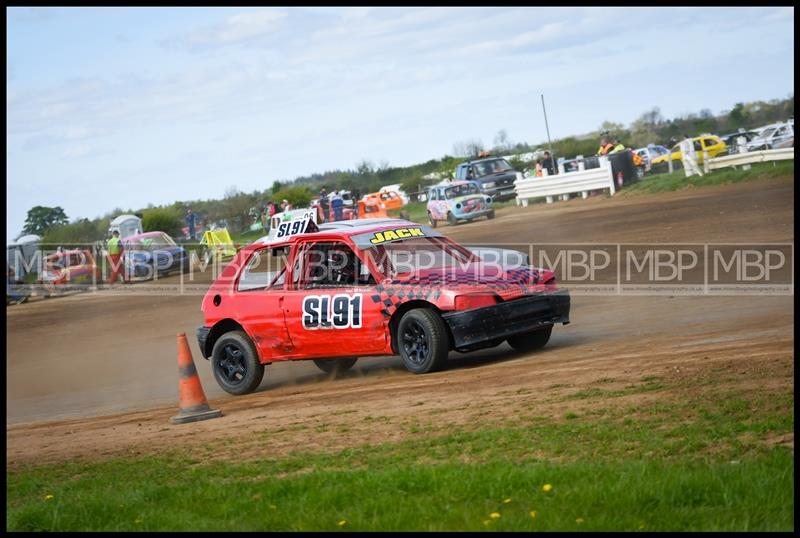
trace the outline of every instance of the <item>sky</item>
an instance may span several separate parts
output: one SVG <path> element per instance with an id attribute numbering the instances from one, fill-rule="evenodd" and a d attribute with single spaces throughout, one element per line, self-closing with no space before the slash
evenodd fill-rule
<path id="1" fill-rule="evenodd" d="M 627 124 L 656 105 L 665 118 L 709 109 L 716 114 L 740 102 L 786 98 L 794 93 L 794 8 L 370 8 L 7 8 L 7 241 L 20 235 L 28 210 L 37 205 L 62 207 L 70 219 L 99 217 L 117 208 L 134 209 L 186 200 L 221 198 L 232 186 L 243 192 L 267 189 L 275 181 L 336 169 L 353 169 L 362 160 L 402 167 L 451 154 L 456 143 L 476 139 L 490 146 L 501 129 L 511 142 L 539 143 L 547 139 L 540 98 L 544 95 L 552 139 L 591 132 L 607 120 Z"/>

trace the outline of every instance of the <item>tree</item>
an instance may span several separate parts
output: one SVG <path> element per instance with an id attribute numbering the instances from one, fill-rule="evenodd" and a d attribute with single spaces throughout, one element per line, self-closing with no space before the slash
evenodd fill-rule
<path id="1" fill-rule="evenodd" d="M 27 216 L 23 230 L 23 234 L 34 234 L 42 236 L 50 229 L 59 225 L 64 225 L 68 223 L 68 219 L 63 209 L 59 206 L 54 207 L 36 206 L 29 210 Z"/>
<path id="2" fill-rule="evenodd" d="M 475 139 L 469 139 L 471 140 L 462 141 L 455 143 L 453 147 L 453 154 L 460 157 L 474 157 L 484 150 L 484 146 L 482 141 Z"/>
<path id="3" fill-rule="evenodd" d="M 271 191 L 273 195 L 279 191 L 284 187 L 283 183 L 277 180 L 272 184 Z"/>
<path id="4" fill-rule="evenodd" d="M 505 129 L 501 129 L 495 137 L 494 142 L 495 149 L 498 151 L 504 152 L 509 149 L 512 145 L 509 140 L 507 133 Z"/>

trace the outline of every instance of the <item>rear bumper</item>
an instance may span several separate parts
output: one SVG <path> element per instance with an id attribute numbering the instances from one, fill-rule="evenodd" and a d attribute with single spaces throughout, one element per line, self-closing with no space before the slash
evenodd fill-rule
<path id="1" fill-rule="evenodd" d="M 196 333 L 199 347 L 201 353 L 204 358 L 208 359 L 210 354 L 206 352 L 206 342 L 211 329 L 210 327 L 201 326 L 196 329 Z"/>
<path id="2" fill-rule="evenodd" d="M 505 302 L 492 306 L 443 314 L 443 318 L 450 328 L 456 349 L 461 348 L 478 347 L 482 344 L 497 339 L 505 339 L 513 335 L 527 332 L 559 323 L 569 324 L 570 298 L 568 290 L 559 290 L 552 293 L 545 293 Z"/>

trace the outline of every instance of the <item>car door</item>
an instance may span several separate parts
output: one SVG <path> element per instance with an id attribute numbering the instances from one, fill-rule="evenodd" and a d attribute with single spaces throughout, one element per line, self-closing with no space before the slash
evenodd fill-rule
<path id="1" fill-rule="evenodd" d="M 432 201 L 430 205 L 430 210 L 434 219 L 438 220 L 442 220 L 446 218 L 448 211 L 447 201 L 444 198 L 443 189 L 437 188 L 432 190 Z"/>
<path id="2" fill-rule="evenodd" d="M 388 321 L 381 312 L 384 303 L 372 299 L 376 294 L 375 279 L 358 252 L 342 241 L 317 241 L 309 240 L 300 245 L 291 268 L 291 279 L 284 294 L 282 309 L 293 348 L 292 356 L 305 358 L 348 357 L 381 354 L 386 352 L 388 344 Z"/>
<path id="3" fill-rule="evenodd" d="M 263 362 L 268 362 L 273 359 L 291 354 L 293 350 L 284 319 L 281 303 L 285 290 L 285 256 L 282 251 L 274 254 L 270 247 L 254 251 L 245 263 L 235 285 L 235 301 L 230 302 L 236 306 L 232 316 L 241 324 L 257 348 Z"/>

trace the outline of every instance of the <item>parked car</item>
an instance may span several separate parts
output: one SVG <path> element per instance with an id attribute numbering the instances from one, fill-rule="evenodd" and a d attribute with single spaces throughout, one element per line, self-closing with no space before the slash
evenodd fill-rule
<path id="1" fill-rule="evenodd" d="M 727 146 L 720 137 L 715 135 L 707 134 L 692 138 L 697 156 L 698 163 L 702 163 L 704 159 L 704 151 L 708 152 L 710 158 L 727 153 Z M 682 161 L 682 154 L 679 143 L 672 148 L 670 155 L 663 155 L 651 160 L 651 166 L 667 162 L 670 159 L 674 161 Z"/>
<path id="2" fill-rule="evenodd" d="M 749 141 L 747 145 L 748 151 L 758 151 L 762 150 L 773 149 L 784 144 L 788 140 L 794 138 L 793 122 L 786 122 L 784 123 L 777 123 L 769 125 L 760 130 L 758 136 Z"/>
<path id="3" fill-rule="evenodd" d="M 743 129 L 737 132 L 727 134 L 721 136 L 722 141 L 727 145 L 729 154 L 739 153 L 739 145 L 738 140 L 741 136 L 745 138 L 745 147 L 751 141 L 759 135 L 758 131 L 750 130 L 748 131 Z"/>
<path id="4" fill-rule="evenodd" d="M 521 177 L 521 173 L 516 171 L 503 157 L 491 157 L 459 164 L 455 169 L 454 180 L 477 181 L 482 192 L 491 197 L 494 202 L 516 198 L 515 183 L 516 179 Z"/>
<path id="5" fill-rule="evenodd" d="M 197 340 L 202 357 L 209 359 L 214 377 L 222 389 L 235 396 L 253 392 L 261 383 L 266 365 L 287 360 L 312 360 L 321 371 L 334 374 L 351 368 L 359 357 L 399 355 L 409 372 L 423 374 L 443 368 L 452 349 L 463 353 L 507 344 L 525 354 L 545 347 L 556 324 L 569 324 L 570 292 L 558 288 L 553 272 L 543 268 L 498 263 L 482 257 L 427 226 L 400 219 L 368 219 L 302 227 L 281 238 L 269 237 L 244 247 L 208 290 L 202 301 L 203 325 L 197 328 Z"/>
<path id="6" fill-rule="evenodd" d="M 131 278 L 142 278 L 146 279 L 168 274 L 173 271 L 188 272 L 191 262 L 188 254 L 182 246 L 177 245 L 169 235 L 160 231 L 154 231 L 128 237 L 123 242 L 126 270 Z"/>
<path id="7" fill-rule="evenodd" d="M 391 185 L 387 185 L 380 188 L 378 192 L 394 192 L 398 194 L 406 205 L 410 202 L 410 198 L 402 189 L 400 184 L 393 184 Z"/>
<path id="8" fill-rule="evenodd" d="M 87 249 L 71 249 L 61 251 L 48 255 L 44 260 L 42 273 L 38 276 L 38 284 L 41 284 L 44 295 L 50 295 L 65 291 L 86 288 L 102 280 L 101 272 L 91 251 Z"/>
<path id="9" fill-rule="evenodd" d="M 648 144 L 648 146 L 637 149 L 633 151 L 643 160 L 645 171 L 650 171 L 652 168 L 652 161 L 660 157 L 668 155 L 670 153 L 669 149 L 662 145 Z"/>
<path id="10" fill-rule="evenodd" d="M 432 186 L 428 191 L 427 213 L 429 222 L 435 229 L 438 221 L 447 220 L 451 225 L 455 225 L 462 220 L 472 220 L 484 216 L 488 219 L 493 219 L 495 215 L 491 197 L 482 193 L 479 183 L 474 181 L 453 181 L 448 183 Z"/>
<path id="11" fill-rule="evenodd" d="M 403 199 L 397 192 L 391 191 L 385 191 L 383 192 L 376 192 L 367 194 L 362 197 L 363 201 L 371 203 L 375 202 L 383 206 L 384 210 L 400 209 L 405 205 L 405 201 Z"/>

